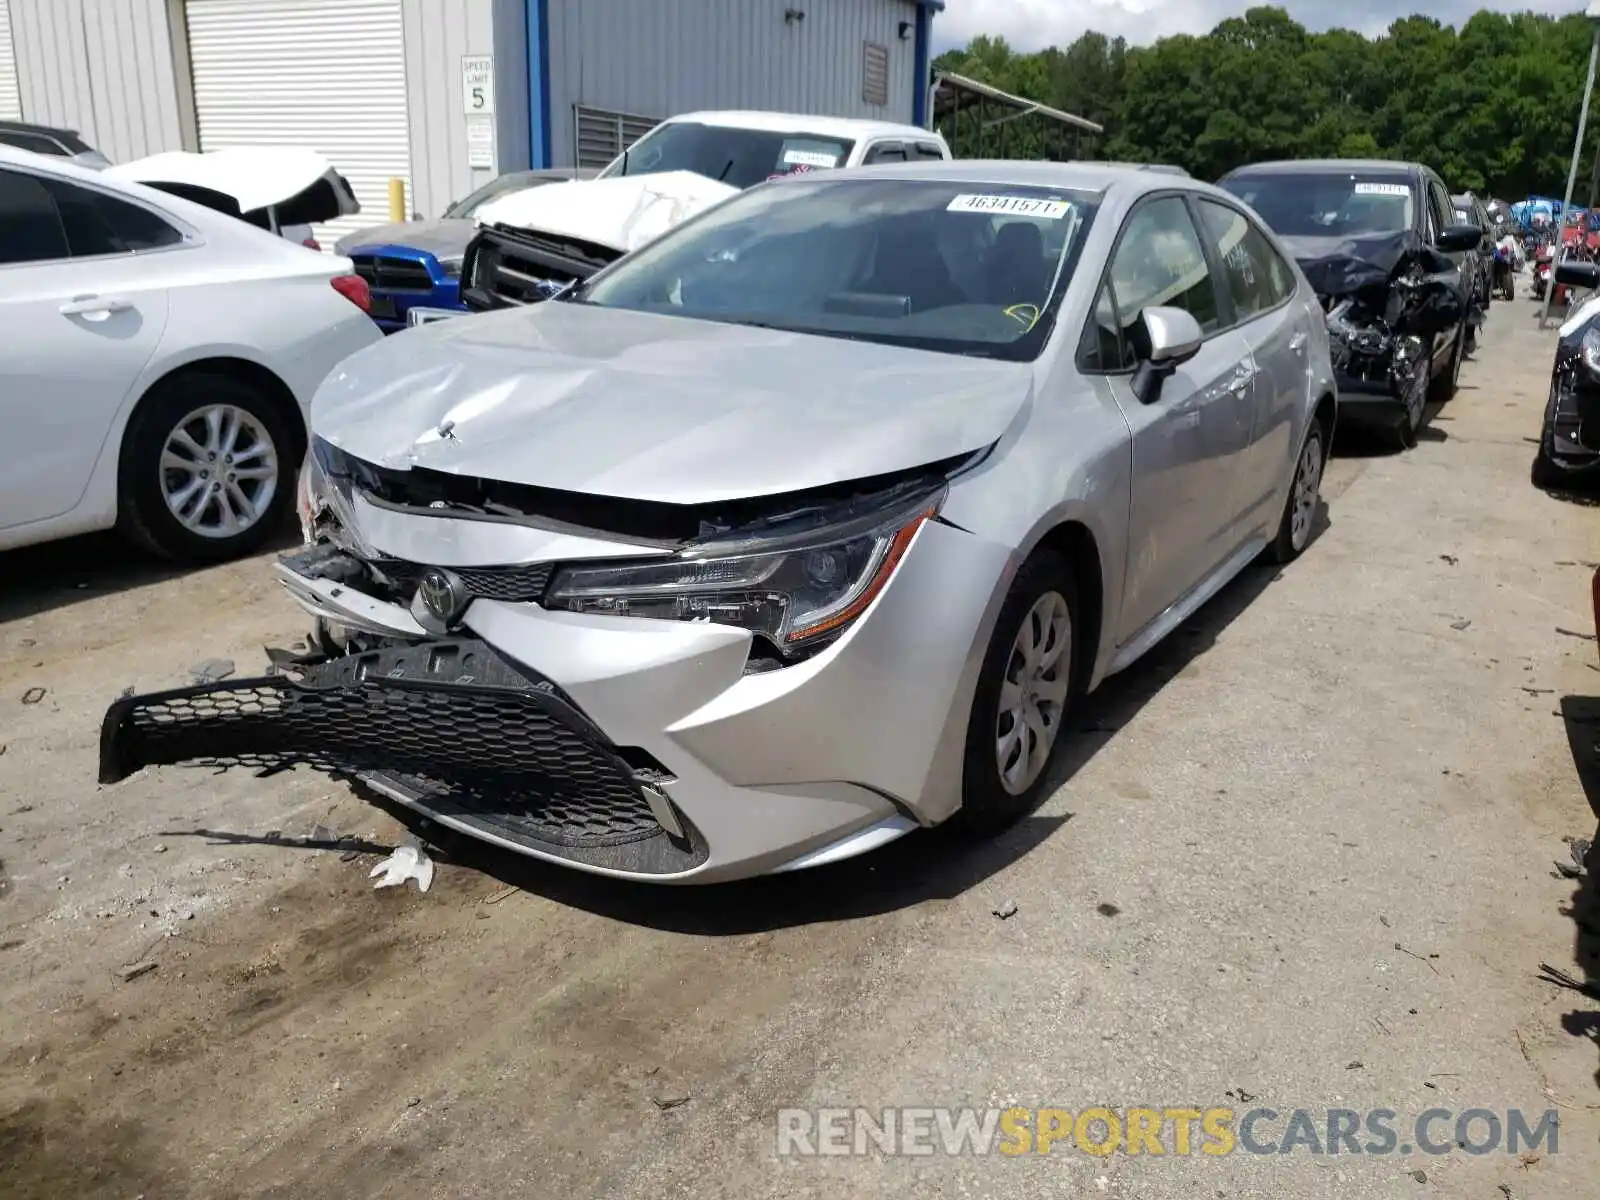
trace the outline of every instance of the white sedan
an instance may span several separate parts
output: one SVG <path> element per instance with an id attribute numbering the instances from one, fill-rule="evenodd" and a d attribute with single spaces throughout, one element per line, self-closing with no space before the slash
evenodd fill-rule
<path id="1" fill-rule="evenodd" d="M 305 249 L 198 203 L 56 160 L 0 146 L 0 420 L 0 550 L 115 527 L 159 554 L 186 561 L 213 561 L 249 552 L 281 525 L 293 500 L 295 471 L 305 451 L 308 407 L 314 391 L 342 359 L 382 337 L 367 315 L 368 290 L 347 259 Z"/>

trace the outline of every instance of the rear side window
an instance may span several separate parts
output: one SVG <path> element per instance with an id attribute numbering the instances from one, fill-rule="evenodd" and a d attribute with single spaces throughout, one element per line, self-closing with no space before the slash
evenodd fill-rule
<path id="1" fill-rule="evenodd" d="M 1125 342 L 1130 343 L 1140 358 L 1148 356 L 1149 345 L 1142 318 L 1146 307 L 1165 306 L 1180 308 L 1192 313 L 1204 333 L 1214 332 L 1222 325 L 1215 283 L 1184 198 L 1174 195 L 1148 201 L 1131 216 L 1110 263 L 1110 280 Z"/>
<path id="2" fill-rule="evenodd" d="M 863 160 L 863 165 L 886 162 L 907 162 L 906 148 L 901 143 L 886 143 L 872 147 Z"/>
<path id="3" fill-rule="evenodd" d="M 940 147 L 936 145 L 927 143 L 917 143 L 914 147 L 915 157 L 920 160 L 934 160 L 943 161 L 945 156 Z"/>
<path id="4" fill-rule="evenodd" d="M 45 180 L 45 185 L 53 197 L 66 230 L 72 257 L 81 257 L 148 251 L 180 243 L 184 235 L 147 209 L 105 194 L 58 180 Z"/>
<path id="5" fill-rule="evenodd" d="M 0 265 L 57 260 L 69 257 L 66 233 L 54 200 L 40 179 L 24 173 L 0 169 Z"/>
<path id="6" fill-rule="evenodd" d="M 1242 321 L 1272 309 L 1287 300 L 1294 290 L 1293 274 L 1261 231 L 1241 212 L 1225 205 L 1202 199 L 1198 203 L 1202 224 L 1217 261 L 1222 267 L 1223 281 L 1233 301 L 1237 319 Z"/>

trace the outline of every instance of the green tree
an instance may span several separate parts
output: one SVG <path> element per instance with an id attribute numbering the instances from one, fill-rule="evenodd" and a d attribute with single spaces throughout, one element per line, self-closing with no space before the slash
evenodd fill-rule
<path id="1" fill-rule="evenodd" d="M 1325 156 L 1418 159 L 1438 169 L 1454 188 L 1515 199 L 1532 191 L 1559 195 L 1564 186 L 1592 31 L 1586 19 L 1479 11 L 1456 29 L 1424 15 L 1402 18 L 1376 39 L 1343 29 L 1311 34 L 1280 7 L 1257 6 L 1199 36 L 1177 35 L 1138 48 L 1091 31 L 1064 48 L 1019 54 L 1000 37 L 981 37 L 938 58 L 936 66 L 1096 121 L 1107 131 L 1084 155 L 1177 164 L 1202 178 L 1214 178 L 1241 164 L 1269 159 Z M 1002 114 L 993 109 L 980 145 L 984 154 L 998 153 L 1000 125 L 1005 126 L 1005 152 L 1012 157 L 1045 156 L 1057 142 L 1048 122 L 1036 117 L 994 123 Z M 977 120 L 968 114 L 955 143 L 971 153 Z M 1595 151 L 1585 153 L 1582 201 Z M 1599 113 L 1591 143 L 1600 146 Z"/>

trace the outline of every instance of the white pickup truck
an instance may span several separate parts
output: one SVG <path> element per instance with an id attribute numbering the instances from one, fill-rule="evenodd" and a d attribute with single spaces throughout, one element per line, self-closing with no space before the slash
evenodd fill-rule
<path id="1" fill-rule="evenodd" d="M 541 301 L 736 192 L 774 179 L 807 172 L 876 163 L 950 159 L 949 147 L 940 135 L 920 127 L 882 122 L 751 111 L 717 111 L 684 114 L 661 123 L 620 155 L 594 179 L 553 185 L 514 194 L 484 206 L 477 215 L 481 228 L 466 251 L 462 268 L 462 299 L 471 311 L 481 311 Z"/>

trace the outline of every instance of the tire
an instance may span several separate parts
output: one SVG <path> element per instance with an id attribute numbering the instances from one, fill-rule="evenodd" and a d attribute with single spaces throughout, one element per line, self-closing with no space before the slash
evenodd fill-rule
<path id="1" fill-rule="evenodd" d="M 1395 432 L 1402 451 L 1414 449 L 1418 442 L 1418 435 L 1429 399 L 1431 360 L 1425 357 L 1417 366 L 1417 376 L 1413 379 L 1411 394 L 1421 398 L 1413 407 L 1408 404 L 1403 410 L 1395 427 Z"/>
<path id="2" fill-rule="evenodd" d="M 283 526 L 293 498 L 300 437 L 276 400 L 251 384 L 226 375 L 197 372 L 165 380 L 146 396 L 132 418 L 123 441 L 119 473 L 119 530 L 141 547 L 184 564 L 217 562 L 250 553 Z M 229 480 L 216 479 L 216 462 L 202 457 L 213 446 L 223 469 L 238 467 L 232 489 L 223 491 Z M 229 428 L 234 429 L 234 462 L 225 462 Z M 210 479 L 211 496 L 196 490 L 207 487 L 201 473 Z M 192 469 L 171 466 L 179 460 L 193 464 Z M 237 527 L 230 529 L 224 517 L 233 515 Z M 180 520 L 175 507 L 189 518 Z M 218 414 L 214 424 L 206 414 Z"/>
<path id="3" fill-rule="evenodd" d="M 1430 379 L 1427 398 L 1430 402 L 1443 403 L 1453 398 L 1457 393 L 1462 362 L 1465 353 L 1468 322 L 1464 321 L 1457 333 L 1448 364 L 1444 372 Z M 1416 424 L 1420 427 L 1420 421 Z"/>
<path id="4" fill-rule="evenodd" d="M 1295 561 L 1309 544 L 1320 499 L 1320 485 L 1328 455 L 1325 432 L 1320 424 L 1313 420 L 1296 461 L 1293 477 L 1277 533 L 1266 553 L 1269 561 L 1281 565 Z M 1304 494 L 1309 486 L 1309 495 Z"/>
<path id="5" fill-rule="evenodd" d="M 948 822 L 957 831 L 986 836 L 1010 825 L 1035 807 L 1050 776 L 1049 767 L 1081 688 L 1080 656 L 1084 650 L 1076 579 L 1062 556 L 1051 550 L 1039 550 L 1018 571 L 998 617 L 981 669 L 969 718 L 964 760 L 962 805 Z M 1038 763 L 1022 765 L 1013 752 L 1010 760 L 1020 768 L 1009 783 L 1002 773 L 999 741 L 1017 724 L 1008 713 L 1002 726 L 1002 696 L 1010 676 L 1021 674 L 1024 686 L 1048 681 L 1059 701 L 1039 705 L 1035 711 L 1048 721 L 1050 703 L 1054 704 L 1054 723 L 1049 725 L 1049 744 Z M 1054 667 L 1044 679 L 1028 677 L 1018 646 L 1025 622 L 1036 631 L 1040 629 L 1039 612 L 1053 610 L 1051 625 L 1056 641 L 1045 640 L 1046 649 L 1059 648 Z M 1020 754 L 1032 732 L 1023 735 L 1015 749 Z M 1065 614 L 1065 629 L 1057 621 L 1063 605 Z"/>
<path id="6" fill-rule="evenodd" d="M 1561 490 L 1565 483 L 1561 472 L 1547 454 L 1544 446 L 1541 442 L 1531 468 L 1531 483 L 1535 488 L 1545 491 Z"/>

